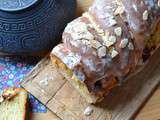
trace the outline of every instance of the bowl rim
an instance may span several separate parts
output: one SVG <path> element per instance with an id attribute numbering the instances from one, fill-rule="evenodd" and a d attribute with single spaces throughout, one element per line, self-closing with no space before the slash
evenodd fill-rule
<path id="1" fill-rule="evenodd" d="M 0 0 L 0 10 L 8 12 L 13 12 L 23 10 L 30 7 L 34 5 L 39 1 L 41 0 L 13 0 L 15 1 L 11 0 Z M 14 1 L 14 5 L 13 3 Z"/>

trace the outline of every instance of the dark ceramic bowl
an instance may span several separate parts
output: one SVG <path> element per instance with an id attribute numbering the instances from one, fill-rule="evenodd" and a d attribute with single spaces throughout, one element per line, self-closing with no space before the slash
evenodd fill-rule
<path id="1" fill-rule="evenodd" d="M 76 0 L 0 0 L 0 52 L 4 52 L 16 54 L 30 54 L 49 50 L 61 40 L 61 34 L 64 28 L 68 22 L 72 20 L 75 14 L 76 4 Z"/>

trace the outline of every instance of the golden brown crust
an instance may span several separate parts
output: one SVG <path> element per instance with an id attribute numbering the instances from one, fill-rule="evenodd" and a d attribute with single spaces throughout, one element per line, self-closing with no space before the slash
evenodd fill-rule
<path id="1" fill-rule="evenodd" d="M 89 92 L 94 94 L 96 96 L 104 96 L 99 93 L 101 90 L 103 95 L 108 89 L 108 84 L 112 81 L 123 81 L 126 76 L 133 71 L 139 63 L 144 60 L 148 59 L 151 53 L 155 49 L 148 48 L 149 43 L 154 43 L 155 48 L 159 46 L 158 43 L 152 40 L 151 36 L 154 36 L 154 34 L 160 34 L 160 32 L 156 33 L 157 29 L 155 29 L 157 25 L 160 26 L 159 22 L 160 18 L 160 8 L 158 4 L 158 0 L 95 0 L 94 4 L 90 8 L 89 10 L 80 17 L 68 24 L 63 34 L 63 43 L 57 46 L 53 49 L 52 54 L 61 60 L 73 73 L 77 78 L 87 86 Z"/>

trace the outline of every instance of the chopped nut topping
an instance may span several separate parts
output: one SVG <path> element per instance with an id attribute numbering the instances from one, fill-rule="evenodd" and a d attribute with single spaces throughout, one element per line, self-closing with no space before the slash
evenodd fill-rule
<path id="1" fill-rule="evenodd" d="M 76 31 L 78 32 L 73 32 L 71 33 L 72 37 L 74 40 L 85 39 L 94 39 L 94 37 L 87 29 L 85 30 L 81 31 L 83 32 L 80 32 Z M 77 29 L 78 29 L 78 28 L 77 27 Z"/>
<path id="2" fill-rule="evenodd" d="M 118 52 L 114 49 L 112 49 L 111 52 L 111 57 L 114 58 L 118 55 Z"/>
<path id="3" fill-rule="evenodd" d="M 110 18 L 109 20 L 110 26 L 113 26 L 117 24 L 117 22 L 114 18 Z"/>
<path id="4" fill-rule="evenodd" d="M 102 14 L 98 16 L 100 17 L 98 18 L 105 19 L 106 17 L 106 16 Z"/>
<path id="5" fill-rule="evenodd" d="M 90 40 L 90 39 L 94 39 L 94 37 L 88 30 L 87 33 L 86 33 L 84 38 Z"/>
<path id="6" fill-rule="evenodd" d="M 105 30 L 105 36 L 109 36 L 109 31 L 107 30 Z"/>
<path id="7" fill-rule="evenodd" d="M 75 32 L 79 32 L 80 33 L 87 30 L 87 25 L 85 23 L 81 22 L 77 23 L 79 22 L 75 22 L 75 26 L 78 26 L 74 28 L 73 28 Z"/>
<path id="8" fill-rule="evenodd" d="M 100 58 L 106 56 L 106 52 L 107 50 L 105 46 L 100 47 L 97 51 L 98 53 L 98 55 Z"/>
<path id="9" fill-rule="evenodd" d="M 104 41 L 104 43 L 107 43 L 105 42 L 109 40 L 109 36 L 105 35 L 106 36 L 102 36 L 102 38 Z"/>
<path id="10" fill-rule="evenodd" d="M 96 30 L 98 34 L 103 36 L 104 34 L 105 36 L 105 33 L 103 29 L 97 28 Z"/>
<path id="11" fill-rule="evenodd" d="M 109 41 L 114 42 L 115 44 L 116 40 L 116 37 L 114 36 L 109 36 Z"/>
<path id="12" fill-rule="evenodd" d="M 67 66 L 68 68 L 72 69 L 77 65 L 79 64 L 81 60 L 81 56 L 77 55 L 79 54 L 70 53 L 69 54 L 63 57 L 62 60 Z"/>
<path id="13" fill-rule="evenodd" d="M 86 23 L 76 20 L 78 21 L 72 22 L 69 24 L 67 26 L 65 30 L 66 33 L 70 33 L 73 39 L 73 40 L 86 39 L 94 39 L 94 37 L 90 32 L 88 29 L 89 25 L 86 24 Z"/>
<path id="14" fill-rule="evenodd" d="M 87 24 L 88 29 L 89 28 L 93 28 L 93 25 L 91 24 Z"/>
<path id="15" fill-rule="evenodd" d="M 126 47 L 128 43 L 128 39 L 126 38 L 125 38 L 121 40 L 119 47 L 121 48 L 125 48 Z"/>
<path id="16" fill-rule="evenodd" d="M 84 39 L 83 38 L 81 42 L 85 45 L 86 45 L 90 46 L 91 44 L 89 40 Z"/>
<path id="17" fill-rule="evenodd" d="M 124 13 L 124 8 L 122 6 L 118 6 L 114 13 L 114 15 L 120 15 Z"/>
<path id="18" fill-rule="evenodd" d="M 78 45 L 82 43 L 81 40 L 75 40 L 77 41 L 74 40 L 70 40 L 70 44 L 76 47 L 80 46 Z M 67 42 L 66 41 L 66 43 L 67 43 Z"/>
<path id="19" fill-rule="evenodd" d="M 100 26 L 96 24 L 96 23 L 91 15 L 87 12 L 82 15 L 87 18 L 88 18 L 91 23 L 93 29 L 94 28 L 97 32 L 99 34 L 104 35 L 104 30 L 100 28 Z"/>
<path id="20" fill-rule="evenodd" d="M 102 45 L 99 41 L 93 40 L 89 41 L 91 42 L 91 45 L 92 47 L 97 49 L 101 47 Z"/>
<path id="21" fill-rule="evenodd" d="M 93 110 L 89 105 L 84 111 L 84 115 L 86 116 L 90 116 L 94 111 Z"/>
<path id="22" fill-rule="evenodd" d="M 134 46 L 130 41 L 128 45 L 129 50 L 134 50 Z"/>
<path id="23" fill-rule="evenodd" d="M 134 3 L 132 6 L 137 13 L 138 9 L 136 5 Z"/>
<path id="24" fill-rule="evenodd" d="M 149 15 L 147 10 L 146 9 L 143 13 L 143 20 L 147 20 L 148 19 L 148 15 Z"/>
<path id="25" fill-rule="evenodd" d="M 120 0 L 116 0 L 116 2 L 118 5 L 122 5 L 122 1 Z"/>
<path id="26" fill-rule="evenodd" d="M 108 38 L 107 36 L 105 40 L 104 38 L 104 42 L 105 46 L 109 47 L 116 43 L 116 37 L 114 36 L 109 36 Z"/>
<path id="27" fill-rule="evenodd" d="M 1 104 L 4 100 L 4 98 L 1 94 L 0 96 L 0 102 Z"/>
<path id="28" fill-rule="evenodd" d="M 118 27 L 114 29 L 114 31 L 117 36 L 121 36 L 122 34 L 122 28 L 120 27 Z"/>

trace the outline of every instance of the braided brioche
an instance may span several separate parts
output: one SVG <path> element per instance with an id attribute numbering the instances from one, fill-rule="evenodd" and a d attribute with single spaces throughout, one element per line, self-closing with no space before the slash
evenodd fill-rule
<path id="1" fill-rule="evenodd" d="M 124 80 L 127 76 L 133 72 L 140 63 L 144 63 L 159 46 L 160 38 L 160 0 L 96 0 L 89 10 L 80 17 L 68 24 L 63 34 L 63 42 L 54 48 L 51 54 L 52 61 L 60 70 L 60 71 L 68 80 L 80 93 L 90 103 L 94 103 L 100 101 L 112 88 L 116 86 Z"/>

